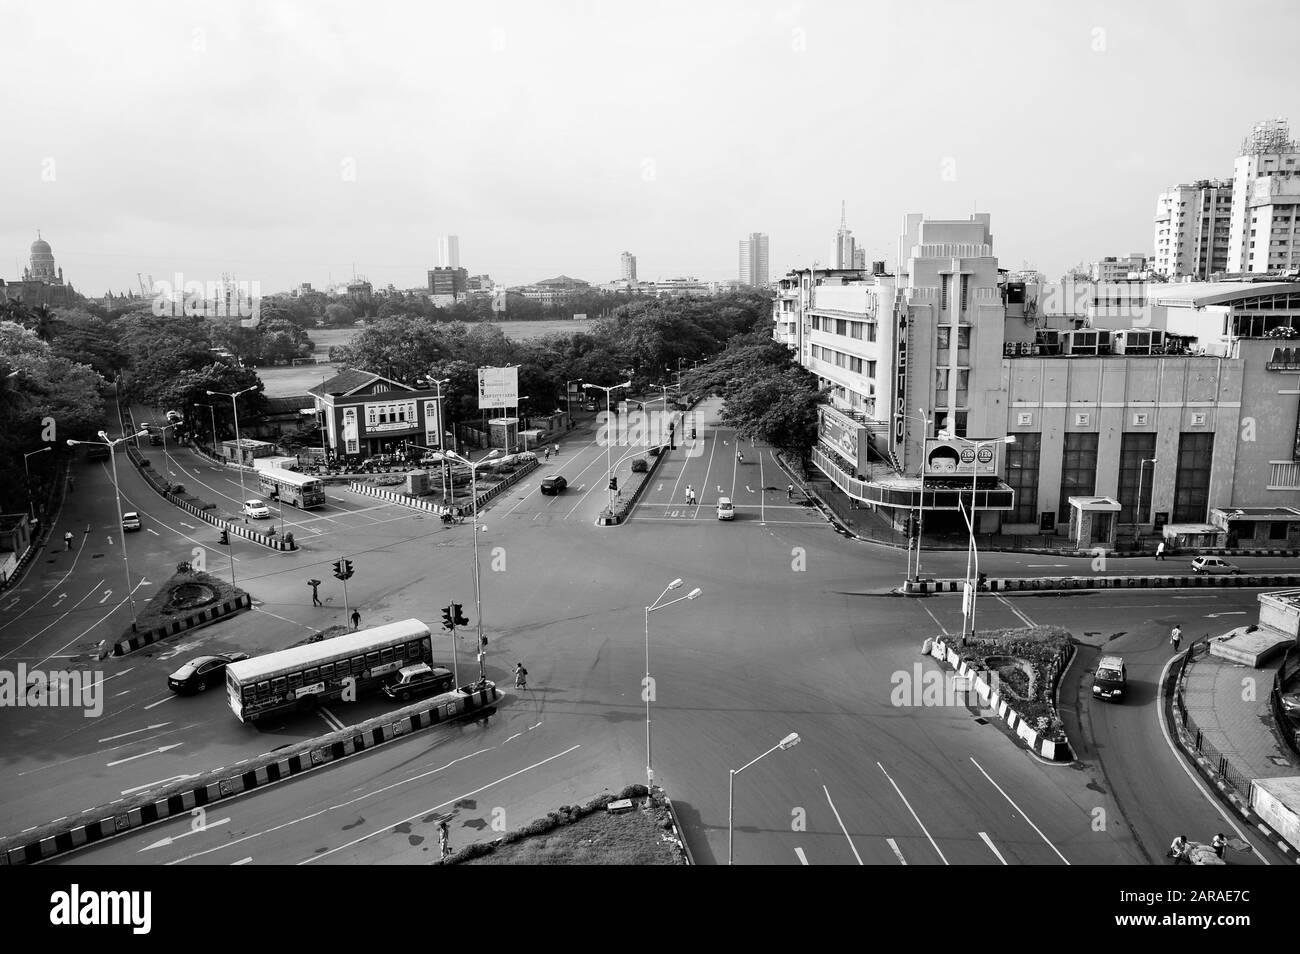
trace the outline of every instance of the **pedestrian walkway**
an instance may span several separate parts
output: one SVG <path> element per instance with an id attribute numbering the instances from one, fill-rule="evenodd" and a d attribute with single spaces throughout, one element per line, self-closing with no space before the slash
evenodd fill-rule
<path id="1" fill-rule="evenodd" d="M 1190 721 L 1199 730 L 1205 745 L 1227 759 L 1233 772 L 1247 779 L 1283 777 L 1300 775 L 1300 763 L 1275 734 L 1269 698 L 1275 675 L 1282 661 L 1281 655 L 1257 670 L 1204 653 L 1188 662 L 1182 698 Z M 1246 678 L 1253 680 L 1254 693 L 1247 692 Z"/>

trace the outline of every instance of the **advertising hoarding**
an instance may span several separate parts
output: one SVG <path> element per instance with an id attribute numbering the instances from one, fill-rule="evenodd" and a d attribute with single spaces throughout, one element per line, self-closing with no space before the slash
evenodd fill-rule
<path id="1" fill-rule="evenodd" d="M 821 443 L 848 463 L 856 473 L 862 470 L 860 463 L 865 461 L 867 440 L 866 428 L 853 421 L 844 418 L 823 407 L 820 411 L 820 420 L 818 436 Z"/>
<path id="2" fill-rule="evenodd" d="M 518 407 L 518 368 L 508 367 L 506 368 L 482 368 L 478 370 L 478 405 L 480 410 L 512 408 Z"/>
<path id="3" fill-rule="evenodd" d="M 971 476 L 975 474 L 983 476 L 997 476 L 997 444 L 991 443 L 980 446 L 960 440 L 950 440 L 939 438 L 926 439 L 925 447 L 924 470 L 925 476 Z"/>

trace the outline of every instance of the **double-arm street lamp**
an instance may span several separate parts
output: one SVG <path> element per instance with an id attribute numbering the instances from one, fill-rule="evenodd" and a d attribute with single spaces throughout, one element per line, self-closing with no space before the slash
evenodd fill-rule
<path id="1" fill-rule="evenodd" d="M 611 446 L 614 438 L 609 431 L 612 416 L 611 407 L 611 397 L 612 391 L 622 388 L 629 388 L 632 382 L 630 380 L 611 386 L 601 386 L 584 382 L 583 387 L 595 390 L 605 391 L 607 408 L 606 425 L 607 477 L 607 485 L 609 498 L 608 511 L 612 516 L 614 503 L 614 491 L 612 485 L 613 473 L 611 459 Z"/>
<path id="2" fill-rule="evenodd" d="M 693 600 L 701 594 L 701 589 L 697 587 L 684 596 L 665 603 L 660 602 L 671 591 L 680 587 L 683 581 L 679 578 L 671 581 L 653 604 L 645 608 L 645 678 L 642 689 L 642 694 L 645 701 L 646 720 L 647 776 L 647 788 L 653 788 L 650 705 L 652 694 L 649 658 L 650 638 L 650 614 L 655 611 L 666 608 L 684 600 Z"/>
<path id="3" fill-rule="evenodd" d="M 241 492 L 241 509 L 247 497 L 244 484 L 243 451 L 239 433 L 239 424 L 237 398 L 243 394 L 256 390 L 258 386 L 252 386 L 233 393 L 206 390 L 207 396 L 223 396 L 231 398 L 234 414 L 235 436 L 235 443 L 237 451 Z"/>
<path id="4" fill-rule="evenodd" d="M 785 750 L 793 747 L 801 741 L 799 733 L 790 733 L 774 746 L 738 769 L 729 770 L 728 840 L 728 865 L 733 865 L 734 817 L 734 782 L 736 776 L 765 757 L 778 749 Z"/>
<path id="5" fill-rule="evenodd" d="M 122 524 L 122 508 L 116 468 L 116 447 L 125 441 L 147 435 L 148 431 L 143 429 L 137 433 L 124 435 L 114 440 L 109 438 L 107 432 L 102 430 L 98 432 L 101 441 L 84 441 L 67 439 L 68 446 L 87 445 L 107 446 L 109 452 L 118 520 L 118 535 L 121 542 L 122 556 L 126 581 L 126 594 L 130 602 L 133 632 L 136 626 L 137 617 L 125 541 L 125 534 Z"/>
<path id="6" fill-rule="evenodd" d="M 30 475 L 28 467 L 28 460 L 31 456 L 52 450 L 48 445 L 35 451 L 24 454 L 24 463 L 25 479 L 29 509 L 29 519 L 34 520 L 34 507 L 32 499 Z"/>
<path id="7" fill-rule="evenodd" d="M 471 488 L 473 523 L 474 577 L 476 609 L 476 630 L 478 643 L 477 649 L 481 681 L 486 679 L 485 668 L 485 654 L 483 631 L 478 540 L 479 528 L 477 514 L 476 474 L 478 467 L 491 460 L 499 454 L 499 450 L 494 448 L 486 456 L 475 463 L 454 452 L 443 450 L 446 456 L 463 464 L 469 468 L 471 476 Z"/>

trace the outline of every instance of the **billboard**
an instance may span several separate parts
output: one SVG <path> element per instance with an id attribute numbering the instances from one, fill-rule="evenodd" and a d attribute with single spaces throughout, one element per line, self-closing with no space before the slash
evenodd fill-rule
<path id="1" fill-rule="evenodd" d="M 968 477 L 974 475 L 997 476 L 997 444 L 991 443 L 976 447 L 977 441 L 951 440 L 940 438 L 925 440 L 924 472 L 925 476 L 944 476 L 963 475 Z"/>
<path id="2" fill-rule="evenodd" d="M 867 429 L 857 422 L 832 413 L 824 406 L 820 411 L 820 424 L 818 435 L 820 442 L 849 463 L 856 473 L 861 462 L 866 460 Z"/>
<path id="3" fill-rule="evenodd" d="M 478 405 L 480 410 L 491 409 L 500 409 L 518 407 L 518 368 L 507 367 L 505 368 L 479 368 L 478 373 Z"/>

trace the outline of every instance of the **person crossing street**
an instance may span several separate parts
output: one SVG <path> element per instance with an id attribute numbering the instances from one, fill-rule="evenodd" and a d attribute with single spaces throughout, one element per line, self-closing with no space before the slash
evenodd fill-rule
<path id="1" fill-rule="evenodd" d="M 319 598 L 318 593 L 318 588 L 321 582 L 321 581 L 313 578 L 308 580 L 307 583 L 312 589 L 312 594 L 313 606 L 322 606 L 323 604 Z"/>
<path id="2" fill-rule="evenodd" d="M 1176 624 L 1171 631 L 1170 642 L 1175 652 L 1179 651 L 1182 633 L 1181 628 Z"/>

